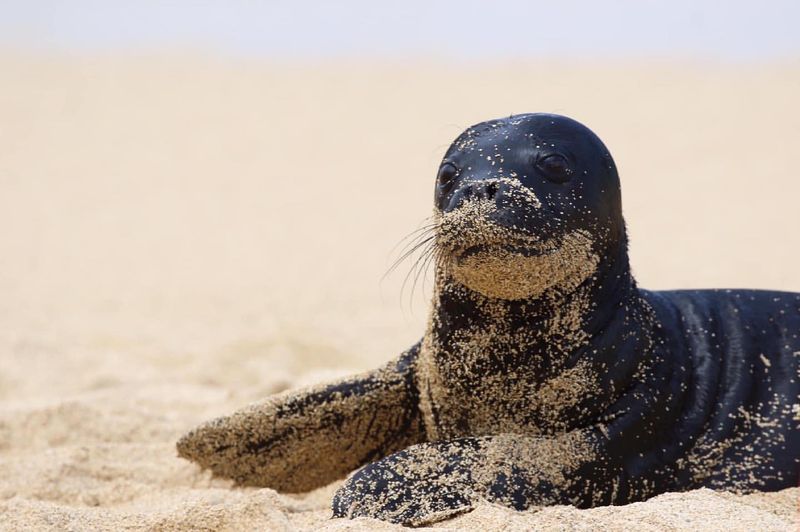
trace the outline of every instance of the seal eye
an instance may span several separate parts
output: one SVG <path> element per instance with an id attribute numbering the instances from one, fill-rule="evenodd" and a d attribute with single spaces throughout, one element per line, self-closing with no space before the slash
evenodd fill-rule
<path id="1" fill-rule="evenodd" d="M 571 178 L 573 171 L 568 160 L 563 155 L 557 154 L 549 154 L 537 160 L 536 165 L 537 169 L 549 180 L 558 183 L 563 183 L 567 181 Z"/>
<path id="2" fill-rule="evenodd" d="M 456 177 L 459 173 L 458 169 L 453 163 L 447 162 L 440 167 L 437 177 L 438 183 L 441 185 L 446 185 Z"/>

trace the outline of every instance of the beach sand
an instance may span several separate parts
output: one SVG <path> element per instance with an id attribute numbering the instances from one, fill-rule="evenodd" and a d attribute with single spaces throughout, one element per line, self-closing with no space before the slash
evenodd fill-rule
<path id="1" fill-rule="evenodd" d="M 440 157 L 451 140 L 470 123 L 515 112 L 546 111 L 567 114 L 587 124 L 607 143 L 619 166 L 634 271 L 644 288 L 755 287 L 800 291 L 800 163 L 800 63 L 753 65 L 525 62 L 498 64 L 340 62 L 324 64 L 283 64 L 179 54 L 142 57 L 34 57 L 8 53 L 0 57 L 0 465 L 0 530 L 295 530 L 388 530 L 396 527 L 375 522 L 328 520 L 333 485 L 305 495 L 283 495 L 268 489 L 238 489 L 176 457 L 174 440 L 198 423 L 274 393 L 377 366 L 415 342 L 423 332 L 430 286 L 400 291 L 409 262 L 381 281 L 396 254 L 393 247 L 431 212 L 433 181 Z M 454 529 L 797 530 L 800 488 L 775 493 L 738 496 L 704 490 L 663 496 L 633 505 L 582 510 L 562 506 L 522 513 L 488 505 L 437 526 Z"/>

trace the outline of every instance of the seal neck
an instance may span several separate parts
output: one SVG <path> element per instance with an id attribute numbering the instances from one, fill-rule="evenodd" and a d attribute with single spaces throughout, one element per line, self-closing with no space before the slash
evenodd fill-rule
<path id="1" fill-rule="evenodd" d="M 610 253 L 605 253 L 597 271 L 574 289 L 549 292 L 535 299 L 511 300 L 491 298 L 471 290 L 448 275 L 445 267 L 437 271 L 436 286 L 428 329 L 422 344 L 419 369 L 428 429 L 437 438 L 502 432 L 557 433 L 606 422 L 604 416 L 635 382 L 636 376 L 651 357 L 655 343 L 655 324 L 652 311 L 639 293 L 629 267 L 624 241 Z"/>
<path id="2" fill-rule="evenodd" d="M 647 359 L 654 343 L 652 312 L 641 297 L 629 268 L 626 245 L 622 243 L 603 263 L 600 271 L 569 292 L 554 291 L 532 300 L 506 300 L 490 298 L 470 290 L 441 271 L 437 272 L 437 283 L 426 341 L 433 349 L 439 364 L 463 365 L 472 360 L 469 372 L 477 372 L 472 378 L 478 381 L 487 377 L 486 373 L 507 374 L 525 367 L 526 390 L 553 388 L 558 381 L 577 372 L 584 376 L 580 385 L 573 388 L 575 402 L 561 418 L 571 426 L 582 426 L 596 418 L 625 391 Z"/>

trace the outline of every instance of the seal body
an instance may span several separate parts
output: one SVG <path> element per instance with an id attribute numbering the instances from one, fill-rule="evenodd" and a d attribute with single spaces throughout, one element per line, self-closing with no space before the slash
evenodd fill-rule
<path id="1" fill-rule="evenodd" d="M 571 504 L 583 507 L 639 501 L 660 493 L 704 487 L 738 490 L 774 490 L 797 485 L 800 458 L 800 294 L 751 290 L 645 291 L 638 288 L 630 271 L 617 170 L 601 139 L 579 123 L 558 115 L 532 114 L 485 122 L 469 128 L 448 149 L 436 178 L 434 209 L 426 251 L 435 264 L 435 287 L 430 318 L 422 341 L 381 369 L 335 383 L 284 394 L 197 427 L 178 442 L 178 453 L 240 483 L 301 492 L 333 481 L 360 466 L 337 492 L 333 504 L 334 516 L 366 516 L 407 524 L 424 524 L 469 510 L 482 499 L 520 509 L 543 504 Z"/>
<path id="2" fill-rule="evenodd" d="M 691 487 L 774 490 L 797 485 L 800 477 L 800 294 L 770 291 L 744 290 L 689 290 L 681 291 L 643 292 L 646 300 L 655 309 L 658 322 L 664 332 L 665 350 L 675 362 L 683 357 L 691 370 L 686 376 L 684 386 L 686 390 L 679 417 L 659 439 L 666 455 L 675 458 L 672 489 Z"/>

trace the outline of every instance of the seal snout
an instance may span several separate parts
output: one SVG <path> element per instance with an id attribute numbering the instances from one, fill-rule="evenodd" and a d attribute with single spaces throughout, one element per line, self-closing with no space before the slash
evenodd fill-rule
<path id="1" fill-rule="evenodd" d="M 468 202 L 483 202 L 494 205 L 496 209 L 527 206 L 536 209 L 540 207 L 541 203 L 533 191 L 524 186 L 516 179 L 501 176 L 501 177 L 465 181 L 452 193 L 448 202 L 442 206 L 442 213 L 451 212 L 461 208 Z"/>
<path id="2" fill-rule="evenodd" d="M 438 232 L 437 243 L 442 250 L 455 259 L 481 252 L 505 250 L 526 255 L 539 255 L 541 239 L 535 230 L 545 225 L 547 215 L 535 193 L 513 178 L 501 176 L 485 179 L 464 181 L 451 195 L 450 201 L 438 214 Z"/>
<path id="3" fill-rule="evenodd" d="M 472 200 L 477 201 L 496 202 L 500 188 L 500 184 L 498 180 L 494 179 L 488 179 L 479 181 L 468 181 L 463 184 L 453 193 L 449 202 L 442 210 L 445 212 L 451 212 L 461 207 L 467 202 Z"/>

